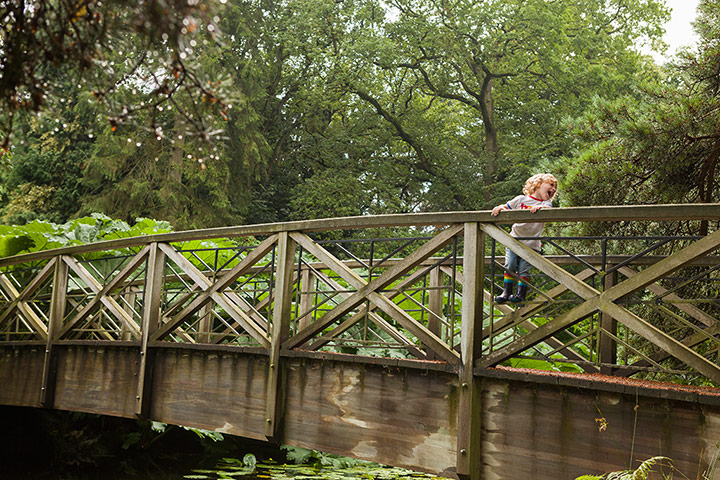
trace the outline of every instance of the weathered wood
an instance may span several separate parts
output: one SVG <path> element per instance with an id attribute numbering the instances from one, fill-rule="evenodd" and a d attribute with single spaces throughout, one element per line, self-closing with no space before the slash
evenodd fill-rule
<path id="1" fill-rule="evenodd" d="M 41 340 L 47 340 L 47 327 L 45 324 L 32 309 L 33 308 L 24 301 L 20 299 L 22 294 L 18 291 L 9 279 L 4 275 L 0 274 L 0 287 L 2 287 L 11 298 L 17 299 L 17 301 L 10 305 L 11 311 L 17 309 L 24 320 L 32 327 L 34 335 Z"/>
<path id="2" fill-rule="evenodd" d="M 292 289 L 293 268 L 295 259 L 296 243 L 287 233 L 281 233 L 278 238 L 277 259 L 277 269 L 275 281 L 272 326 L 272 335 L 268 362 L 265 424 L 264 433 L 267 439 L 276 443 L 281 443 L 287 392 L 287 367 L 280 357 L 281 344 L 289 338 L 291 315 Z"/>
<path id="3" fill-rule="evenodd" d="M 480 357 L 482 350 L 482 329 L 484 318 L 483 300 L 484 264 L 484 251 L 485 235 L 480 232 L 476 223 L 466 223 L 464 227 L 463 258 L 463 299 L 461 317 L 461 355 L 459 373 L 458 437 L 457 442 L 457 475 L 471 480 L 479 480 L 483 477 L 481 471 L 482 445 L 482 428 L 481 379 L 474 378 L 475 359 Z"/>
<path id="4" fill-rule="evenodd" d="M 598 376 L 540 375 L 492 369 L 484 372 L 480 393 L 482 404 L 482 453 L 479 460 L 482 478 L 554 480 L 625 469 L 631 449 L 635 455 L 635 468 L 639 461 L 661 454 L 673 458 L 677 467 L 690 478 L 699 478 L 717 453 L 720 434 L 720 404 L 716 389 L 698 389 L 707 395 L 679 392 L 651 382 L 629 387 L 604 383 Z M 456 478 L 457 422 L 461 387 L 456 373 L 357 363 L 350 356 L 327 354 L 324 359 L 288 358 L 285 443 Z M 228 347 L 166 345 L 156 350 L 149 419 L 199 428 L 263 440 L 268 357 Z M 97 342 L 96 346 L 78 342 L 58 347 L 58 381 L 55 408 L 133 418 L 137 347 L 115 346 L 114 342 Z M 0 347 L 0 382 L 7 388 L 0 389 L 0 404 L 37 405 L 37 390 L 43 358 L 43 346 Z M 607 425 L 604 431 L 598 428 L 601 418 Z"/>
<path id="5" fill-rule="evenodd" d="M 61 248 L 0 259 L 0 266 L 28 262 L 60 255 L 72 255 L 94 251 L 116 249 L 146 245 L 153 242 L 168 243 L 217 238 L 232 237 L 262 236 L 287 231 L 311 231 L 393 227 L 459 224 L 467 222 L 477 222 L 497 224 L 507 224 L 527 222 L 540 222 L 663 221 L 714 220 L 720 217 L 720 203 L 710 204 L 683 204 L 628 206 L 600 206 L 544 209 L 535 213 L 524 210 L 506 211 L 497 216 L 492 216 L 490 211 L 477 211 L 399 214 L 332 218 L 280 223 L 225 227 L 160 234 L 98 242 L 92 244 Z"/>
<path id="6" fill-rule="evenodd" d="M 347 313 L 368 298 L 386 313 L 396 315 L 396 305 L 383 296 L 375 292 L 386 287 L 398 278 L 447 245 L 463 227 L 455 225 L 448 228 L 409 255 L 402 261 L 389 269 L 368 283 L 344 265 L 302 234 L 293 233 L 293 238 L 314 255 L 324 257 L 323 261 L 329 262 L 334 271 L 356 288 L 356 292 L 351 295 L 308 327 L 298 332 L 283 345 L 283 349 L 292 349 L 302 344 Z M 421 339 L 429 348 L 446 357 L 458 357 L 455 353 L 449 350 L 445 344 L 423 326 L 413 323 L 411 327 L 413 333 L 423 335 Z"/>
<path id="7" fill-rule="evenodd" d="M 48 333 L 42 375 L 42 385 L 40 395 L 40 403 L 46 408 L 51 408 L 53 403 L 55 390 L 56 376 L 56 370 L 54 350 L 54 343 L 57 338 L 65 314 L 68 279 L 68 271 L 67 264 L 62 261 L 54 261 L 53 286 L 48 325 Z"/>
<path id="8" fill-rule="evenodd" d="M 443 291 L 442 289 L 443 283 L 441 267 L 438 266 L 430 270 L 428 277 L 429 288 L 428 295 L 428 304 L 427 308 L 429 313 L 428 322 L 428 329 L 439 338 L 442 338 L 442 327 L 441 320 L 443 317 Z"/>
<path id="9" fill-rule="evenodd" d="M 14 288 L 7 288 L 13 284 L 4 274 L 0 274 L 2 285 L 6 292 L 12 299 L 12 300 L 5 308 L 0 317 L 0 329 L 4 328 L 4 324 L 15 310 L 20 302 L 34 294 L 41 285 L 53 274 L 55 266 L 56 258 L 51 258 L 46 264 L 38 273 L 25 287 L 17 296 L 13 294 L 18 292 Z"/>
<path id="10" fill-rule="evenodd" d="M 559 268 L 551 264 L 541 256 L 494 226 L 483 225 L 482 228 L 498 240 L 519 251 L 528 262 L 549 274 L 555 270 L 556 280 L 561 279 L 568 288 L 587 300 L 582 304 L 549 322 L 536 330 L 489 354 L 483 358 L 481 365 L 485 367 L 495 365 L 515 354 L 533 346 L 563 329 L 579 321 L 599 309 L 606 311 L 616 318 L 621 315 L 635 327 L 642 336 L 664 349 L 670 348 L 674 355 L 689 365 L 715 376 L 717 369 L 704 358 L 680 343 L 660 332 L 625 309 L 612 303 L 616 300 L 648 285 L 686 265 L 696 258 L 711 252 L 720 246 L 720 231 L 715 232 L 691 244 L 639 273 L 635 276 L 601 293 Z"/>
<path id="11" fill-rule="evenodd" d="M 83 279 L 89 277 L 93 280 L 87 284 L 94 289 L 95 297 L 88 302 L 73 318 L 69 320 L 59 333 L 57 337 L 61 338 L 73 328 L 81 321 L 100 307 L 101 303 L 109 304 L 112 309 L 121 307 L 114 302 L 108 302 L 107 296 L 136 271 L 139 266 L 147 260 L 147 254 L 150 247 L 145 247 L 129 261 L 117 275 L 107 284 L 103 286 L 100 285 L 82 268 Z M 140 338 L 140 331 L 132 320 L 128 312 L 122 309 L 128 315 L 122 315 L 118 318 L 122 321 L 123 328 L 132 333 L 136 338 Z M 72 260 L 63 260 L 69 265 L 74 264 Z"/>
<path id="12" fill-rule="evenodd" d="M 214 291 L 209 296 L 222 308 L 263 347 L 269 348 L 270 342 L 264 329 L 238 306 L 238 302 L 243 305 L 247 304 L 231 293 L 225 293 Z M 205 290 L 212 287 L 212 282 L 190 262 L 183 256 L 175 251 L 172 247 L 162 244 L 158 244 L 165 255 L 191 276 L 192 280 Z M 178 327 L 186 318 L 181 314 L 177 314 L 173 318 L 169 320 L 152 335 L 152 341 L 160 340 Z M 235 304 L 230 298 L 239 301 Z"/>
<path id="13" fill-rule="evenodd" d="M 298 329 L 303 329 L 313 322 L 311 317 L 314 304 L 314 300 L 316 296 L 315 290 L 316 280 L 315 273 L 309 268 L 304 268 L 301 270 L 300 281 L 300 289 L 301 287 L 299 306 L 298 319 Z"/>
<path id="14" fill-rule="evenodd" d="M 617 336 L 617 320 L 612 317 L 609 313 L 603 311 L 600 316 L 600 325 L 603 331 L 599 331 L 598 350 L 599 362 L 607 364 L 613 364 L 617 363 L 617 344 L 612 337 L 608 336 L 605 332 L 609 333 L 613 336 Z M 617 273 L 613 272 L 606 275 L 603 279 L 603 290 L 606 291 L 614 286 L 617 282 Z M 612 374 L 612 367 L 601 366 L 601 374 Z"/>
<path id="15" fill-rule="evenodd" d="M 141 331 L 141 342 L 139 356 L 135 363 L 138 365 L 136 373 L 137 380 L 135 385 L 136 391 L 134 406 L 134 413 L 141 417 L 147 417 L 150 409 L 152 392 L 151 387 L 153 371 L 153 366 L 149 344 L 152 334 L 159 328 L 163 277 L 165 264 L 165 256 L 158 244 L 151 244 L 148 251 L 146 268 L 145 287 L 143 299 L 143 307 Z"/>
<path id="16" fill-rule="evenodd" d="M 192 315 L 220 294 L 227 288 L 240 276 L 264 257 L 274 248 L 277 237 L 277 235 L 273 235 L 264 241 L 244 257 L 236 266 L 224 273 L 218 278 L 214 282 L 210 280 L 200 271 L 190 267 L 190 262 L 179 260 L 181 258 L 185 259 L 179 255 L 173 255 L 173 260 L 177 260 L 182 263 L 181 268 L 191 275 L 194 281 L 203 288 L 203 292 L 196 297 L 169 321 L 164 330 L 169 331 L 171 325 L 177 326 L 186 318 Z M 243 315 L 243 319 L 246 323 L 248 321 Z"/>
<path id="17" fill-rule="evenodd" d="M 672 293 L 668 294 L 666 289 L 657 284 L 649 284 L 644 288 L 658 295 L 663 295 L 664 302 L 672 305 L 679 310 L 709 327 L 715 327 L 720 324 L 719 320 L 691 304 L 683 303 L 683 299 L 677 295 Z M 625 266 L 617 270 L 628 278 L 635 276 L 638 272 L 629 267 Z"/>
<path id="18" fill-rule="evenodd" d="M 66 324 L 59 333 L 59 338 L 63 338 L 75 325 L 87 317 L 87 315 L 97 309 L 101 304 L 107 308 L 125 327 L 133 331 L 139 336 L 140 333 L 137 328 L 132 319 L 128 314 L 108 293 L 115 288 L 120 283 L 130 276 L 137 266 L 145 260 L 147 250 L 143 249 L 113 280 L 103 287 L 78 261 L 71 257 L 67 256 L 61 257 L 71 270 L 96 294 L 94 299 L 89 302 L 86 308 L 82 309 L 75 318 Z"/>
<path id="19" fill-rule="evenodd" d="M 374 305 L 369 305 L 365 304 L 358 307 L 358 311 L 332 330 L 313 342 L 306 347 L 312 350 L 316 350 L 327 344 L 330 341 L 343 333 L 362 319 L 367 315 L 370 320 L 378 326 L 400 344 L 407 348 L 409 352 L 417 358 L 427 358 L 427 354 L 416 346 L 413 342 L 373 311 L 377 307 Z M 339 292 L 338 295 L 342 298 L 348 298 L 351 294 L 343 291 L 341 286 L 336 282 L 327 276 L 318 271 L 316 275 L 321 280 L 329 286 Z M 397 295 L 390 295 L 393 298 Z"/>

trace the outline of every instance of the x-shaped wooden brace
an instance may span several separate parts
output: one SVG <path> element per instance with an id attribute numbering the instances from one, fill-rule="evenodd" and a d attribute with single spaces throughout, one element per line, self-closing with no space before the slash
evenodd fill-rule
<path id="1" fill-rule="evenodd" d="M 176 328 L 189 316 L 196 312 L 212 300 L 222 308 L 246 331 L 265 348 L 270 348 L 270 341 L 266 329 L 266 322 L 262 319 L 262 324 L 256 319 L 254 313 L 248 315 L 243 309 L 251 311 L 251 306 L 238 295 L 233 292 L 222 292 L 228 287 L 240 276 L 262 259 L 265 255 L 273 249 L 277 240 L 277 235 L 273 235 L 264 241 L 249 253 L 234 267 L 226 272 L 214 282 L 209 279 L 185 257 L 174 250 L 171 246 L 164 244 L 159 244 L 160 249 L 164 252 L 166 256 L 182 269 L 203 291 L 179 312 L 171 318 L 162 318 L 165 322 L 151 337 L 152 341 L 160 340 Z"/>
<path id="2" fill-rule="evenodd" d="M 45 322 L 40 318 L 27 301 L 53 273 L 57 258 L 52 258 L 25 287 L 22 292 L 18 291 L 10 279 L 4 274 L 0 274 L 0 287 L 4 290 L 8 297 L 13 299 L 0 316 L 0 331 L 4 326 L 12 318 L 12 314 L 17 311 L 35 336 L 43 340 L 47 340 L 48 331 Z"/>
<path id="3" fill-rule="evenodd" d="M 332 338 L 336 338 L 360 320 L 366 315 L 377 325 L 401 345 L 406 348 L 414 355 L 419 358 L 425 359 L 427 357 L 426 353 L 421 350 L 404 335 L 397 331 L 393 326 L 380 316 L 373 311 L 377 308 L 373 305 L 367 306 L 362 304 L 356 313 L 321 338 L 314 342 L 309 347 L 310 350 L 317 350 L 329 342 Z M 342 292 L 343 287 L 333 280 L 320 272 L 315 272 L 318 279 L 338 291 L 340 298 L 348 298 L 351 294 L 346 292 Z M 404 280 L 402 283 L 395 286 L 395 290 L 402 290 L 405 285 L 411 284 Z M 390 297 L 391 299 L 400 294 L 398 292 Z M 409 277 L 417 279 L 418 276 L 412 275 Z"/>
<path id="4" fill-rule="evenodd" d="M 689 335 L 680 341 L 685 345 L 691 348 L 698 344 L 703 342 L 720 333 L 720 321 L 714 317 L 699 309 L 692 304 L 682 303 L 674 304 L 674 307 L 704 324 L 707 328 Z M 668 294 L 664 288 L 656 284 L 647 285 L 648 290 L 658 295 L 662 295 L 671 303 L 684 300 L 673 293 Z M 665 351 L 660 350 L 648 358 L 653 361 L 660 362 L 671 355 Z M 629 267 L 625 266 L 617 270 L 628 278 L 636 276 L 639 273 Z M 640 360 L 630 366 L 644 367 L 650 365 L 650 362 L 646 360 Z M 637 372 L 638 370 L 631 369 L 621 371 L 617 375 L 624 376 L 628 376 Z"/>
<path id="5" fill-rule="evenodd" d="M 493 335 L 505 330 L 512 326 L 518 326 L 526 330 L 535 330 L 539 327 L 534 323 L 530 317 L 543 309 L 544 305 L 540 304 L 531 304 L 514 310 L 509 306 L 502 304 L 495 304 L 494 307 L 503 313 L 504 317 L 494 324 L 492 330 L 489 326 L 484 328 L 482 334 L 482 338 L 485 339 L 489 337 L 492 331 Z M 552 348 L 556 349 L 568 359 L 579 362 L 581 362 L 581 366 L 585 371 L 593 373 L 599 371 L 596 367 L 587 365 L 588 359 L 577 353 L 569 348 L 564 346 L 563 342 L 551 336 L 543 340 Z M 568 290 L 565 286 L 559 285 L 544 293 L 549 297 L 553 298 L 560 295 Z M 591 276 L 596 272 L 590 269 L 585 269 L 577 275 L 577 278 L 583 280 Z M 483 294 L 484 301 L 490 303 L 492 294 L 484 289 Z M 455 271 L 456 280 L 463 283 L 463 274 Z M 449 275 L 453 274 L 449 267 L 442 267 L 442 270 Z"/>
<path id="6" fill-rule="evenodd" d="M 316 244 L 304 234 L 295 232 L 291 233 L 292 238 L 305 249 L 330 268 L 356 290 L 333 309 L 297 333 L 283 344 L 283 349 L 292 349 L 302 345 L 318 333 L 366 300 L 385 313 L 414 335 L 431 350 L 450 363 L 457 364 L 459 360 L 459 355 L 428 329 L 405 312 L 390 299 L 379 292 L 449 243 L 463 229 L 463 225 L 454 225 L 441 232 L 428 242 L 374 279 L 369 283 L 323 248 Z"/>
<path id="7" fill-rule="evenodd" d="M 68 320 L 58 334 L 59 339 L 68 334 L 72 329 L 102 306 L 112 313 L 134 337 L 140 338 L 140 329 L 125 309 L 112 298 L 111 293 L 115 290 L 145 262 L 149 249 L 147 245 L 139 252 L 104 286 L 99 283 L 77 260 L 69 256 L 61 256 L 62 260 L 78 277 L 84 283 L 96 294 L 87 304 L 78 311 L 76 315 Z"/>
<path id="8" fill-rule="evenodd" d="M 711 252 L 720 246 L 720 230 L 712 233 L 642 271 L 633 277 L 610 288 L 604 292 L 598 291 L 544 258 L 537 252 L 513 238 L 503 230 L 491 224 L 481 224 L 481 228 L 489 235 L 526 260 L 541 271 L 565 286 L 586 301 L 508 345 L 481 358 L 478 363 L 480 367 L 491 367 L 531 347 L 599 310 L 607 313 L 649 341 L 693 368 L 713 381 L 720 382 L 720 367 L 626 309 L 614 303 L 618 299 L 655 282 L 660 278 L 669 274 L 690 263 L 695 259 Z"/>

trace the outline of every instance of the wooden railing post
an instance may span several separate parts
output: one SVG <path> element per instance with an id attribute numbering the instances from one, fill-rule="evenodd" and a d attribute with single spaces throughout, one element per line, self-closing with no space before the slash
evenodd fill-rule
<path id="1" fill-rule="evenodd" d="M 479 228 L 478 223 L 468 222 L 464 226 L 463 269 L 463 290 L 461 328 L 461 360 L 459 372 L 459 396 L 457 444 L 457 474 L 462 479 L 479 480 L 481 473 L 482 410 L 481 406 L 482 380 L 473 376 L 475 361 L 481 354 L 481 338 L 484 317 L 483 304 L 484 256 L 485 235 Z"/>
<path id="2" fill-rule="evenodd" d="M 280 353 L 281 346 L 289 337 L 293 271 L 295 259 L 296 242 L 290 237 L 288 232 L 283 232 L 278 235 L 277 254 L 278 268 L 276 273 L 272 322 L 272 335 L 268 361 L 267 389 L 266 394 L 266 412 L 265 435 L 268 440 L 277 443 L 281 442 L 286 394 L 287 365 L 281 360 Z"/>
<path id="3" fill-rule="evenodd" d="M 428 329 L 433 333 L 440 338 L 443 338 L 440 319 L 443 313 L 443 302 L 442 277 L 443 273 L 441 271 L 440 266 L 438 266 L 429 271 L 429 287 L 430 289 L 428 295 L 428 311 L 431 312 L 428 321 Z"/>
<path id="4" fill-rule="evenodd" d="M 68 267 L 60 255 L 55 258 L 55 265 L 49 317 L 48 332 L 45 350 L 41 391 L 40 400 L 41 405 L 46 408 L 52 408 L 54 401 L 55 386 L 56 382 L 55 359 L 53 348 L 53 344 L 56 339 L 61 326 L 65 313 L 68 278 Z"/>
<path id="5" fill-rule="evenodd" d="M 298 330 L 301 330 L 308 326 L 312 321 L 311 314 L 307 313 L 313 309 L 315 296 L 316 274 L 309 268 L 305 268 L 301 270 L 300 283 L 302 291 L 300 295 L 300 300 L 298 316 L 301 317 L 298 326 Z"/>
<path id="6" fill-rule="evenodd" d="M 615 336 L 617 335 L 617 320 L 607 313 L 601 312 L 600 322 L 603 332 L 600 331 L 598 351 L 599 361 L 604 364 L 617 364 L 617 342 L 612 338 L 608 336 L 605 332 L 606 331 Z M 603 291 L 607 291 L 617 283 L 617 271 L 611 273 L 604 276 L 603 283 Z M 600 373 L 608 375 L 612 375 L 613 371 L 613 367 L 601 366 Z"/>
<path id="7" fill-rule="evenodd" d="M 165 257 L 157 242 L 151 244 L 148 254 L 145 283 L 145 290 L 143 298 L 143 307 L 141 333 L 141 340 L 136 399 L 135 415 L 145 418 L 149 416 L 152 378 L 152 361 L 150 357 L 149 340 L 153 332 L 159 327 L 163 276 Z"/>

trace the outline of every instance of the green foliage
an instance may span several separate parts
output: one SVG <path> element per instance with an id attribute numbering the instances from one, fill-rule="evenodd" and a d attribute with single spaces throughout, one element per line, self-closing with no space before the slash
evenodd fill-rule
<path id="1" fill-rule="evenodd" d="M 717 52 L 718 48 L 717 26 L 720 21 L 720 6 L 715 2 L 701 2 L 695 27 L 700 37 L 696 51 L 686 50 L 675 64 L 669 65 L 659 78 L 648 81 L 630 94 L 613 99 L 596 97 L 584 115 L 566 122 L 567 127 L 577 139 L 577 151 L 573 157 L 559 162 L 565 166 L 567 176 L 561 188 L 569 205 L 588 205 L 717 202 L 720 186 L 717 133 L 720 128 L 720 104 L 718 98 Z M 685 223 L 678 231 L 690 233 L 708 233 L 709 222 Z M 635 233 L 625 225 L 616 226 L 626 233 Z M 608 226 L 597 224 L 595 229 L 607 232 Z"/>
<path id="2" fill-rule="evenodd" d="M 674 467 L 671 459 L 663 456 L 655 456 L 644 461 L 634 470 L 628 470 L 608 473 L 601 475 L 584 475 L 576 478 L 576 480 L 647 480 L 652 473 L 660 473 L 663 479 L 672 479 L 675 473 L 679 474 L 682 478 L 686 479 L 686 477 Z"/>
<path id="3" fill-rule="evenodd" d="M 352 467 L 360 465 L 376 465 L 372 463 L 365 461 L 322 452 L 321 451 L 305 449 L 305 448 L 282 445 L 281 448 L 286 454 L 288 460 L 296 464 L 306 464 L 325 467 L 342 468 Z"/>
<path id="4" fill-rule="evenodd" d="M 168 222 L 160 221 L 144 218 L 138 218 L 135 224 L 131 226 L 122 221 L 112 219 L 102 214 L 92 214 L 91 216 L 80 218 L 60 225 L 37 220 L 27 224 L 11 226 L 0 225 L 0 256 L 9 256 L 43 250 L 95 242 L 99 241 L 170 232 L 172 229 Z"/>

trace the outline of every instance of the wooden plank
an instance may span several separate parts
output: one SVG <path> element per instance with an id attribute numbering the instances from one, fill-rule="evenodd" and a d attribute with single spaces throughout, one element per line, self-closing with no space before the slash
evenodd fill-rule
<path id="1" fill-rule="evenodd" d="M 298 328 L 302 329 L 308 326 L 312 321 L 311 317 L 311 312 L 314 306 L 314 299 L 316 295 L 314 292 L 316 281 L 315 273 L 309 268 L 303 268 L 301 271 L 300 287 L 301 289 L 298 315 L 299 317 Z"/>
<path id="2" fill-rule="evenodd" d="M 600 318 L 600 325 L 603 331 L 599 332 L 598 347 L 599 363 L 617 364 L 617 344 L 614 339 L 604 332 L 608 332 L 613 336 L 617 336 L 617 320 L 612 317 L 607 311 L 602 311 Z M 613 272 L 609 274 L 606 274 L 603 280 L 603 290 L 606 291 L 614 286 L 617 282 L 617 273 Z M 608 375 L 612 374 L 612 367 L 601 366 L 601 373 Z"/>
<path id="3" fill-rule="evenodd" d="M 600 292 L 558 266 L 543 258 L 541 254 L 512 237 L 502 229 L 490 224 L 481 224 L 481 228 L 490 236 L 503 245 L 508 248 L 527 261 L 532 265 L 584 299 L 588 299 L 598 295 Z"/>
<path id="4" fill-rule="evenodd" d="M 161 315 L 162 286 L 164 276 L 165 256 L 158 244 L 151 244 L 148 252 L 143 303 L 141 334 L 141 341 L 138 364 L 136 390 L 134 406 L 134 414 L 142 418 L 148 418 L 151 405 L 153 366 L 149 347 L 149 343 L 153 333 L 159 326 Z"/>
<path id="5" fill-rule="evenodd" d="M 537 344 L 544 339 L 573 324 L 602 307 L 609 310 L 609 313 L 617 318 L 617 309 L 623 309 L 611 303 L 624 296 L 653 283 L 663 276 L 671 273 L 691 262 L 696 258 L 716 250 L 720 244 L 720 229 L 642 271 L 635 276 L 590 299 L 566 313 L 506 346 L 491 353 L 482 360 L 482 366 L 490 366 L 501 362 L 515 354 Z M 713 369 L 708 369 L 704 362 L 693 355 L 689 355 L 683 348 L 673 344 L 673 349 L 692 361 L 712 373 Z M 586 285 L 587 289 L 578 287 L 579 280 L 572 278 L 566 286 L 577 293 L 588 294 L 588 289 L 600 293 Z M 526 260 L 536 266 L 549 263 L 536 253 Z M 663 346 L 668 343 L 664 339 L 643 328 L 643 332 L 655 341 L 661 342 Z"/>
<path id="6" fill-rule="evenodd" d="M 296 243 L 287 233 L 281 233 L 278 238 L 277 263 L 278 267 L 275 280 L 273 312 L 272 336 L 269 353 L 267 379 L 266 412 L 266 420 L 264 432 L 267 439 L 276 443 L 281 443 L 287 392 L 287 374 L 285 362 L 280 359 L 281 344 L 289 338 L 291 315 L 292 293 L 292 283 L 295 259 Z"/>
<path id="7" fill-rule="evenodd" d="M 431 240 L 409 255 L 402 261 L 381 274 L 369 283 L 365 284 L 364 280 L 331 256 L 325 259 L 330 262 L 329 266 L 353 286 L 358 285 L 358 290 L 334 308 L 308 327 L 298 332 L 283 345 L 283 349 L 292 349 L 302 344 L 331 324 L 364 301 L 371 293 L 386 287 L 398 278 L 438 251 L 450 242 L 454 236 L 462 230 L 462 225 L 456 225 L 448 228 L 437 235 Z M 321 255 L 323 249 L 312 242 L 307 242 L 302 236 L 293 232 L 293 236 L 305 249 L 311 249 Z"/>
<path id="8" fill-rule="evenodd" d="M 0 329 L 4 328 L 4 324 L 6 320 L 13 312 L 17 307 L 18 303 L 22 301 L 35 293 L 40 286 L 54 273 L 56 258 L 51 258 L 41 270 L 25 287 L 5 308 L 5 309 L 0 316 Z M 2 277 L 4 285 L 12 285 L 12 283 L 4 274 L 0 273 L 0 277 Z"/>
<path id="9" fill-rule="evenodd" d="M 442 327 L 440 319 L 443 317 L 443 292 L 442 288 L 443 284 L 441 267 L 438 266 L 430 270 L 428 278 L 429 287 L 428 296 L 428 309 L 429 313 L 428 322 L 428 329 L 437 337 L 442 338 Z"/>
<path id="10" fill-rule="evenodd" d="M 607 298 L 614 300 L 655 283 L 659 279 L 689 264 L 694 260 L 702 256 L 709 254 L 720 247 L 720 229 L 696 241 L 668 257 L 655 264 L 649 266 L 636 275 L 622 282 L 602 294 Z"/>
<path id="11" fill-rule="evenodd" d="M 476 358 L 480 357 L 482 350 L 482 328 L 484 321 L 483 296 L 485 235 L 479 231 L 478 224 L 467 222 L 464 226 L 463 259 L 463 299 L 461 315 L 461 355 L 458 381 L 460 385 L 458 415 L 457 462 L 457 473 L 459 477 L 471 480 L 480 480 L 482 476 L 481 466 L 482 458 L 482 406 L 481 401 L 482 379 L 476 379 L 473 374 Z"/>
<path id="12" fill-rule="evenodd" d="M 600 206 L 544 209 L 536 213 L 520 210 L 506 211 L 497 216 L 492 216 L 489 210 L 479 211 L 374 215 L 320 219 L 279 223 L 237 226 L 168 233 L 99 242 L 92 244 L 61 248 L 9 257 L 0 259 L 0 266 L 8 265 L 50 258 L 57 255 L 74 255 L 87 252 L 126 248 L 157 242 L 171 243 L 213 238 L 263 236 L 286 231 L 324 231 L 371 228 L 461 224 L 467 222 L 477 222 L 497 224 L 507 224 L 529 222 L 582 222 L 714 220 L 720 217 L 720 203 L 708 204 L 693 204 Z"/>
<path id="13" fill-rule="evenodd" d="M 265 348 L 269 348 L 270 342 L 265 331 L 249 316 L 238 307 L 234 302 L 230 301 L 226 294 L 218 292 L 213 292 L 210 297 L 222 308 L 244 329 L 257 341 Z M 163 251 L 165 255 L 180 267 L 195 282 L 203 289 L 208 289 L 213 283 L 189 261 L 185 257 L 178 253 L 170 245 L 159 244 L 159 248 Z M 154 332 L 151 340 L 156 341 L 163 338 L 178 327 L 186 318 L 177 315 L 165 323 L 158 330 Z"/>
<path id="14" fill-rule="evenodd" d="M 547 338 L 572 325 L 592 314 L 599 308 L 600 302 L 598 297 L 586 301 L 567 312 L 555 318 L 554 320 L 543 325 L 505 346 L 486 355 L 478 362 L 478 366 L 485 368 L 496 365 L 518 353 L 519 353 L 543 341 Z"/>
<path id="15" fill-rule="evenodd" d="M 524 317 L 536 314 L 545 305 L 531 304 L 515 309 L 503 304 L 494 304 L 494 308 L 499 310 L 506 315 L 491 327 L 485 327 L 482 331 L 482 338 L 486 338 L 491 334 L 497 334 L 506 329 L 515 325 L 530 331 L 536 330 L 539 327 L 530 319 Z M 584 362 L 589 360 L 569 348 L 563 348 L 558 351 L 568 359 Z M 555 297 L 569 290 L 564 285 L 558 285 L 545 293 L 551 297 Z M 552 336 L 543 340 L 546 344 L 555 349 L 561 347 L 563 343 Z M 576 275 L 577 279 L 584 280 L 596 273 L 589 268 Z M 483 290 L 483 297 L 485 302 L 490 303 L 492 299 L 492 293 Z M 598 368 L 584 364 L 580 367 L 589 372 L 597 372 Z M 455 272 L 456 278 L 462 284 L 464 275 L 460 272 Z M 448 267 L 442 267 L 445 273 L 451 273 Z"/>
<path id="16" fill-rule="evenodd" d="M 68 269 L 67 264 L 63 261 L 54 261 L 53 284 L 48 326 L 48 335 L 46 344 L 42 375 L 42 385 L 40 395 L 40 404 L 47 408 L 52 408 L 54 399 L 56 380 L 56 369 L 55 360 L 54 343 L 57 338 L 65 314 L 68 279 Z"/>
<path id="17" fill-rule="evenodd" d="M 332 339 L 340 335 L 367 315 L 373 323 L 377 325 L 396 341 L 405 346 L 411 354 L 418 358 L 422 359 L 427 357 L 426 353 L 420 349 L 410 340 L 373 311 L 377 307 L 372 304 L 370 306 L 366 305 L 361 305 L 358 309 L 358 311 L 331 331 L 327 333 L 306 347 L 311 350 L 317 350 L 328 343 Z M 343 288 L 336 282 L 329 277 L 318 271 L 317 275 L 319 279 L 336 290 L 341 292 L 337 294 L 342 298 L 350 297 L 350 293 L 342 292 Z M 396 295 L 391 296 L 393 299 Z"/>
<path id="18" fill-rule="evenodd" d="M 15 307 L 23 318 L 34 331 L 33 332 L 38 339 L 46 341 L 47 339 L 47 327 L 44 323 L 26 302 L 22 301 L 18 301 L 15 305 Z M 1 274 L 0 275 L 0 287 L 2 287 L 11 298 L 19 298 L 21 294 L 14 286 L 11 281 Z"/>
<path id="19" fill-rule="evenodd" d="M 107 295 L 108 291 L 74 258 L 67 256 L 63 256 L 62 259 L 77 276 L 95 293 L 99 303 L 90 301 L 93 305 L 97 306 L 101 303 L 122 323 L 128 328 L 138 331 L 132 319 L 116 301 L 111 297 Z M 59 334 L 59 338 L 63 338 L 77 323 L 71 321 L 63 327 Z M 129 276 L 135 268 L 123 269 L 123 275 Z M 136 262 L 140 262 L 144 260 L 145 254 L 140 258 L 134 258 L 132 263 L 137 266 Z"/>
<path id="20" fill-rule="evenodd" d="M 83 268 L 81 277 L 88 285 L 92 289 L 96 296 L 92 299 L 71 319 L 66 324 L 59 333 L 59 338 L 62 338 L 80 322 L 99 308 L 101 303 L 105 304 L 109 294 L 114 290 L 132 274 L 146 259 L 150 247 L 145 247 L 127 263 L 119 273 L 107 284 L 102 286 L 90 275 Z M 118 317 L 124 328 L 131 332 L 136 338 L 140 338 L 140 331 L 133 321 L 129 314 L 123 309 L 114 300 L 109 304 L 112 306 L 111 311 L 115 312 L 115 307 L 122 309 L 125 314 Z M 75 260 L 65 259 L 65 263 L 78 265 Z"/>
<path id="21" fill-rule="evenodd" d="M 715 382 L 720 384 L 720 367 L 708 360 L 685 345 L 671 337 L 631 312 L 608 300 L 604 300 L 601 305 L 601 309 L 620 321 L 652 343 L 658 346 L 663 350 L 669 353 L 674 357 L 682 361 Z"/>
<path id="22" fill-rule="evenodd" d="M 691 304 L 685 303 L 673 303 L 676 302 L 683 302 L 682 298 L 673 293 L 667 294 L 667 290 L 657 284 L 653 283 L 646 286 L 646 289 L 658 295 L 664 295 L 664 302 L 669 304 L 709 327 L 715 327 L 720 323 L 717 319 Z M 625 266 L 618 269 L 618 271 L 627 277 L 634 277 L 638 272 L 629 267 Z"/>
<path id="23" fill-rule="evenodd" d="M 193 270 L 192 278 L 203 288 L 203 292 L 196 297 L 177 314 L 170 320 L 170 324 L 179 323 L 184 319 L 192 315 L 205 305 L 218 294 L 221 294 L 223 290 L 229 287 L 236 279 L 259 261 L 273 249 L 277 239 L 277 235 L 273 235 L 264 241 L 249 253 L 234 267 L 213 282 L 208 279 L 202 272 Z M 189 269 L 188 264 L 193 265 L 189 262 L 183 262 L 182 266 L 183 270 Z M 182 256 L 172 256 L 175 259 Z"/>

